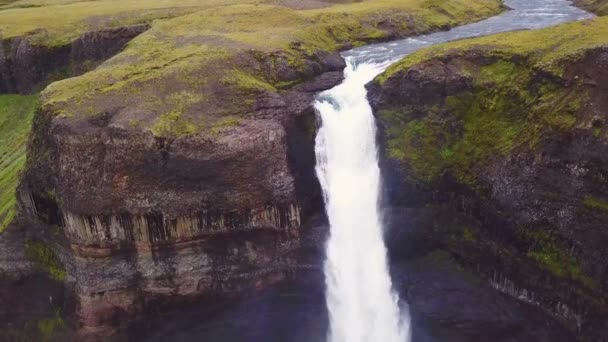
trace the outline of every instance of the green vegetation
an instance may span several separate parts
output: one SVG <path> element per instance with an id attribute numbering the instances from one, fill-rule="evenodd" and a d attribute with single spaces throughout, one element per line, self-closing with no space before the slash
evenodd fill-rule
<path id="1" fill-rule="evenodd" d="M 151 129 L 152 133 L 157 136 L 168 137 L 178 137 L 192 134 L 197 131 L 197 126 L 191 122 L 186 119 L 182 118 L 182 113 L 176 110 L 163 114 L 159 117 L 154 125 Z"/>
<path id="2" fill-rule="evenodd" d="M 52 247 L 39 240 L 28 240 L 26 247 L 26 254 L 30 260 L 34 262 L 36 266 L 54 280 L 63 281 L 66 276 L 66 271 L 61 261 Z"/>
<path id="3" fill-rule="evenodd" d="M 241 119 L 240 119 L 236 117 L 227 117 L 216 121 L 212 126 L 211 128 L 211 132 L 215 135 L 217 135 L 223 131 L 224 129 L 237 126 L 241 123 Z"/>
<path id="4" fill-rule="evenodd" d="M 29 133 L 31 129 L 31 125 L 37 102 L 37 96 L 5 95 L 0 95 L 0 233 L 12 222 L 16 214 L 16 201 L 15 192 L 18 185 L 20 172 L 24 167 L 26 159 L 26 145 Z"/>
<path id="5" fill-rule="evenodd" d="M 7 38 L 22 36 L 29 36 L 37 43 L 47 45 L 59 45 L 67 43 L 86 32 L 111 27 L 142 23 L 162 18 L 169 18 L 209 8 L 244 3 L 258 3 L 262 1 L 254 0 L 183 0 L 171 1 L 169 7 L 167 2 L 162 0 L 150 0 L 146 1 L 132 0 L 117 1 L 111 0 L 92 1 L 72 0 L 18 0 L 0 8 L 0 36 Z"/>
<path id="6" fill-rule="evenodd" d="M 60 341 L 71 340 L 68 337 L 68 325 L 64 318 L 62 317 L 61 310 L 57 309 L 53 312 L 43 313 L 40 312 L 31 314 L 32 318 L 28 319 L 23 325 L 19 324 L 14 325 L 6 331 L 3 331 L 3 336 L 7 341 L 24 342 L 35 342 Z"/>
<path id="7" fill-rule="evenodd" d="M 459 73 L 472 81 L 472 88 L 425 105 L 396 108 L 387 108 L 380 110 L 379 115 L 387 124 L 388 143 L 387 150 L 390 157 L 408 162 L 414 172 L 412 177 L 428 182 L 435 181 L 449 170 L 462 183 L 475 187 L 479 168 L 496 156 L 506 156 L 521 147 L 533 148 L 539 141 L 543 133 L 552 130 L 569 130 L 576 125 L 577 115 L 582 108 L 588 93 L 575 85 L 564 88 L 560 83 L 561 67 L 565 61 L 576 58 L 592 47 L 608 46 L 608 18 L 602 18 L 595 21 L 569 24 L 546 30 L 530 32 L 517 32 L 452 43 L 425 50 L 404 59 L 376 81 L 383 82 L 389 77 L 399 77 L 398 73 L 405 72 L 414 65 L 429 58 L 443 59 L 459 68 Z M 481 67 L 469 62 L 464 52 L 472 49 L 492 63 Z"/>
<path id="8" fill-rule="evenodd" d="M 559 239 L 548 230 L 538 229 L 534 231 L 525 231 L 522 235 L 529 248 L 527 256 L 533 259 L 537 262 L 545 269 L 555 276 L 561 278 L 569 278 L 581 282 L 587 286 L 592 288 L 598 285 L 592 278 L 585 274 L 579 261 Z"/>
<path id="9" fill-rule="evenodd" d="M 585 196 L 583 201 L 584 205 L 590 208 L 602 211 L 608 211 L 608 201 L 598 198 L 591 196 Z"/>
<path id="10" fill-rule="evenodd" d="M 60 331 L 65 329 L 66 324 L 59 311 L 56 311 L 54 316 L 44 319 L 37 321 L 36 324 L 38 332 L 39 337 L 41 341 L 51 341 L 54 336 Z"/>
<path id="11" fill-rule="evenodd" d="M 268 83 L 246 72 L 239 70 L 232 70 L 227 73 L 223 80 L 226 84 L 232 87 L 236 88 L 237 91 L 253 92 L 260 91 L 276 91 L 276 88 Z"/>
<path id="12" fill-rule="evenodd" d="M 336 4 L 320 9 L 297 10 L 277 5 L 272 1 L 201 1 L 205 7 L 193 10 L 193 1 L 174 1 L 173 4 L 189 4 L 188 11 L 172 18 L 155 20 L 149 30 L 130 42 L 124 51 L 92 71 L 81 76 L 53 83 L 43 93 L 43 107 L 46 112 L 65 117 L 76 117 L 114 111 L 119 107 L 125 112 L 138 113 L 137 121 L 141 123 L 141 129 L 151 129 L 154 134 L 171 135 L 192 134 L 221 117 L 247 114 L 259 92 L 272 91 L 301 82 L 309 74 L 306 61 L 321 51 L 338 51 L 348 44 L 360 45 L 368 42 L 387 38 L 390 32 L 379 29 L 382 22 L 402 23 L 396 28 L 400 34 L 414 34 L 476 20 L 498 13 L 502 8 L 499 0 L 371 0 Z M 205 96 L 182 110 L 166 102 L 158 103 L 155 99 L 164 98 L 177 88 Z M 56 41 L 73 39 L 74 28 L 64 32 L 53 25 L 46 27 L 49 36 L 57 36 Z M 64 10 L 94 7 L 80 3 L 71 3 L 60 7 Z M 126 6 L 135 6 L 131 0 L 120 4 L 111 1 L 113 12 Z M 285 67 L 296 73 L 295 79 L 284 80 Z M 18 9 L 26 17 L 41 8 Z M 95 1 L 98 8 L 107 8 L 109 0 Z M 0 22 L 4 23 L 4 16 L 14 10 L 0 11 Z M 135 118 L 127 116 L 124 120 L 125 127 Z M 157 1 L 150 1 L 145 6 L 158 6 Z M 72 20 L 67 16 L 56 21 Z M 43 22 L 36 21 L 36 25 L 47 25 Z M 260 68 L 260 63 L 269 67 Z M 61 27 L 70 26 L 65 22 Z"/>
<path id="13" fill-rule="evenodd" d="M 566 62 L 576 58 L 589 49 L 608 45 L 608 18 L 597 18 L 593 20 L 574 22 L 540 30 L 512 32 L 452 42 L 424 49 L 406 57 L 388 68 L 386 72 L 379 76 L 376 81 L 382 84 L 387 79 L 397 73 L 405 71 L 416 65 L 428 60 L 448 55 L 461 55 L 465 52 L 474 48 L 478 50 L 485 50 L 486 55 L 510 58 L 514 56 L 527 58 L 531 65 L 535 68 L 561 76 L 563 71 L 561 66 Z"/>

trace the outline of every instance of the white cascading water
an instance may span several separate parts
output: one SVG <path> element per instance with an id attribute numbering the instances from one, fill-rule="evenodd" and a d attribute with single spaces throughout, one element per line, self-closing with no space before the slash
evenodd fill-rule
<path id="1" fill-rule="evenodd" d="M 376 148 L 376 123 L 368 101 L 365 85 L 384 69 L 387 64 L 365 64 L 355 65 L 348 57 L 344 83 L 321 94 L 315 105 L 322 122 L 316 140 L 317 174 L 323 190 L 330 227 L 330 236 L 327 245 L 327 258 L 325 262 L 326 298 L 330 322 L 328 342 L 403 342 L 409 340 L 409 321 L 407 309 L 400 310 L 398 296 L 393 289 L 388 267 L 387 255 L 378 205 L 381 180 Z"/>
<path id="2" fill-rule="evenodd" d="M 347 65 L 344 82 L 337 87 L 321 93 L 315 105 L 322 123 L 316 139 L 317 174 L 323 190 L 330 227 L 330 236 L 327 246 L 327 258 L 325 263 L 326 299 L 330 321 L 329 342 L 401 342 L 410 340 L 410 326 L 408 309 L 404 304 L 400 311 L 398 297 L 393 288 L 388 270 L 386 250 L 383 239 L 383 229 L 378 209 L 379 193 L 381 182 L 377 156 L 375 119 L 367 99 L 365 85 L 394 61 L 422 48 L 449 41 L 520 29 L 536 29 L 574 20 L 588 19 L 594 16 L 572 6 L 569 0 L 506 0 L 505 4 L 512 10 L 501 15 L 450 30 L 398 41 L 357 48 L 346 53 Z M 371 60 L 386 61 L 381 64 L 366 62 Z"/>

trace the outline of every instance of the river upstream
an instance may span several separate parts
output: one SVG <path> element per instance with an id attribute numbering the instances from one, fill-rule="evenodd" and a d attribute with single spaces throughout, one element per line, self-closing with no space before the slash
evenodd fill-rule
<path id="1" fill-rule="evenodd" d="M 330 227 L 324 266 L 325 283 L 309 286 L 314 281 L 288 284 L 233 302 L 167 315 L 160 326 L 151 330 L 148 336 L 149 341 L 188 341 L 193 340 L 216 341 L 388 342 L 463 341 L 570 341 L 570 335 L 558 325 L 533 308 L 503 295 L 484 282 L 460 271 L 450 261 L 439 254 L 427 260 L 411 260 L 389 267 L 387 252 L 383 239 L 384 232 L 379 197 L 382 190 L 377 154 L 375 120 L 366 96 L 365 85 L 392 63 L 405 56 L 424 47 L 454 40 L 522 29 L 536 29 L 571 21 L 591 18 L 590 14 L 574 7 L 567 0 L 506 0 L 505 4 L 513 10 L 486 20 L 447 31 L 354 49 L 343 53 L 347 63 L 344 83 L 320 94 L 315 104 L 321 123 L 316 142 L 317 174 L 323 190 Z"/>

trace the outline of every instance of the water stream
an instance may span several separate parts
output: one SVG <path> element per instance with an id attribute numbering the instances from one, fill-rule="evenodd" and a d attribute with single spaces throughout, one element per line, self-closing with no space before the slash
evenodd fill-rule
<path id="1" fill-rule="evenodd" d="M 378 205 L 381 183 L 376 144 L 376 126 L 372 110 L 367 100 L 365 85 L 393 62 L 421 48 L 448 41 L 519 29 L 534 29 L 569 21 L 590 18 L 589 14 L 571 6 L 564 0 L 511 0 L 505 2 L 512 10 L 504 14 L 487 20 L 441 32 L 389 43 L 378 44 L 352 50 L 344 54 L 347 64 L 343 83 L 319 95 L 315 107 L 322 123 L 316 139 L 317 175 L 323 190 L 330 227 L 330 236 L 328 241 L 324 267 L 326 287 L 326 301 L 329 317 L 328 342 L 397 342 L 410 340 L 410 328 L 409 315 L 405 302 L 400 304 L 392 284 L 387 261 L 387 253 L 383 238 L 383 229 Z"/>

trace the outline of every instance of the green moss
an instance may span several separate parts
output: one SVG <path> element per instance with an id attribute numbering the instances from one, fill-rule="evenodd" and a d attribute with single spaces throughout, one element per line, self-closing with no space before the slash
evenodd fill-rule
<path id="1" fill-rule="evenodd" d="M 240 70 L 232 70 L 224 77 L 223 81 L 230 86 L 235 88 L 239 91 L 250 92 L 275 91 L 277 90 L 273 86 L 261 79 L 253 75 Z"/>
<path id="2" fill-rule="evenodd" d="M 53 83 L 43 93 L 43 109 L 69 118 L 114 111 L 118 106 L 142 112 L 141 97 L 160 97 L 174 89 L 186 89 L 205 96 L 196 106 L 196 110 L 181 110 L 167 106 L 151 106 L 144 111 L 142 125 L 160 125 L 156 129 L 145 127 L 157 131 L 181 112 L 180 117 L 190 117 L 196 122 L 212 122 L 218 117 L 249 113 L 257 91 L 276 91 L 303 81 L 309 73 L 299 74 L 297 78 L 286 83 L 255 63 L 251 63 L 250 57 L 283 56 L 294 71 L 302 71 L 310 58 L 320 51 L 336 51 L 348 44 L 361 44 L 386 38 L 388 33 L 379 28 L 382 22 L 407 23 L 399 34 L 415 34 L 444 26 L 474 21 L 500 12 L 502 8 L 499 0 L 371 0 L 334 4 L 321 9 L 299 10 L 276 5 L 274 1 L 200 1 L 188 0 L 197 4 L 175 17 L 154 21 L 150 29 L 130 42 L 123 52 L 84 75 Z M 79 2 L 61 6 L 63 10 L 84 10 Z M 136 6 L 129 0 L 108 11 L 122 11 L 126 5 Z M 174 1 L 175 8 L 186 8 L 187 0 Z M 108 0 L 102 0 L 95 3 L 105 12 Z M 24 16 L 39 12 L 22 9 L 20 13 Z M 452 9 L 455 14 L 449 18 L 441 13 Z M 51 36 L 56 28 L 49 24 L 47 30 Z M 157 0 L 147 5 L 156 8 Z M 63 32 L 64 24 L 56 32 Z M 432 25 L 425 21 L 433 18 Z M 257 61 L 267 62 L 263 57 Z"/>
<path id="3" fill-rule="evenodd" d="M 476 71 L 474 92 L 463 92 L 456 96 L 450 96 L 435 104 L 428 104 L 422 107 L 380 111 L 379 115 L 388 125 L 388 153 L 390 157 L 407 161 L 414 171 L 413 177 L 429 182 L 435 180 L 447 171 L 451 171 L 462 182 L 475 187 L 475 169 L 495 156 L 508 154 L 518 147 L 527 144 L 534 144 L 538 138 L 537 129 L 538 124 L 533 102 L 540 95 L 524 91 L 530 78 L 528 68 L 516 69 L 511 61 L 499 60 L 493 64 Z M 504 83 L 505 78 L 513 81 Z M 413 116 L 414 112 L 424 114 Z M 452 119 L 446 121 L 446 115 Z"/>
<path id="4" fill-rule="evenodd" d="M 478 238 L 472 229 L 466 227 L 463 229 L 462 238 L 464 241 L 473 242 L 477 242 L 478 240 Z"/>
<path id="5" fill-rule="evenodd" d="M 591 196 L 585 196 L 583 200 L 583 204 L 588 207 L 594 209 L 602 211 L 608 212 L 608 201 L 598 198 Z"/>
<path id="6" fill-rule="evenodd" d="M 555 276 L 561 278 L 567 278 L 579 281 L 589 287 L 596 287 L 597 283 L 582 270 L 582 267 L 578 259 L 570 253 L 568 248 L 554 235 L 548 230 L 539 229 L 532 231 L 524 231 L 525 240 L 528 244 L 529 248 L 527 256 L 533 259 L 537 262 L 545 269 Z"/>
<path id="7" fill-rule="evenodd" d="M 152 133 L 156 136 L 163 137 L 180 137 L 190 135 L 195 133 L 198 131 L 198 127 L 189 120 L 182 117 L 182 112 L 175 110 L 164 114 L 159 117 L 151 128 Z"/>
<path id="8" fill-rule="evenodd" d="M 28 96 L 16 95 L 0 95 L 0 232 L 2 232 L 12 221 L 16 215 L 16 199 L 15 192 L 19 182 L 19 176 L 21 171 L 25 165 L 26 157 L 26 145 L 29 133 L 31 129 L 32 121 L 37 102 L 37 95 Z"/>
<path id="9" fill-rule="evenodd" d="M 66 272 L 64 267 L 61 261 L 52 247 L 39 240 L 28 240 L 26 244 L 26 254 L 30 260 L 34 262 L 39 269 L 49 275 L 53 279 L 59 281 L 65 280 Z"/>
<path id="10" fill-rule="evenodd" d="M 40 320 L 36 322 L 36 326 L 38 331 L 40 341 L 51 341 L 56 334 L 66 328 L 66 324 L 59 311 L 56 311 L 55 316 Z"/>
<path id="11" fill-rule="evenodd" d="M 597 18 L 593 20 L 574 22 L 540 30 L 511 32 L 478 38 L 461 40 L 435 46 L 415 52 L 389 67 L 386 72 L 377 77 L 376 82 L 382 84 L 389 78 L 398 73 L 406 71 L 414 66 L 430 59 L 452 54 L 461 54 L 472 49 L 485 50 L 487 55 L 500 56 L 516 56 L 528 58 L 535 68 L 560 76 L 563 72 L 562 65 L 566 62 L 575 58 L 591 48 L 604 46 L 608 45 L 608 38 L 605 33 L 608 29 L 608 18 Z M 509 61 L 498 68 L 507 71 Z"/>
<path id="12" fill-rule="evenodd" d="M 220 133 L 227 128 L 237 126 L 241 123 L 241 119 L 236 117 L 227 117 L 217 121 L 212 125 L 211 129 L 212 133 L 216 135 Z"/>

